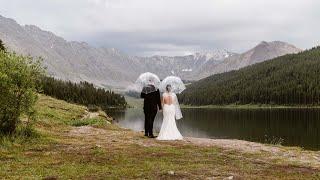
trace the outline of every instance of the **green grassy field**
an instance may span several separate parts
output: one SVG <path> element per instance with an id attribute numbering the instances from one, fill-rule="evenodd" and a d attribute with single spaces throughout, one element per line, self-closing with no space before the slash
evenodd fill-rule
<path id="1" fill-rule="evenodd" d="M 230 149 L 213 146 L 200 146 L 181 141 L 161 142 L 143 137 L 141 133 L 119 128 L 115 125 L 108 123 L 109 119 L 101 112 L 91 119 L 85 107 L 71 104 L 41 95 L 36 107 L 38 111 L 38 121 L 35 126 L 35 134 L 30 137 L 17 137 L 13 139 L 9 137 L 0 137 L 0 177 L 4 179 L 40 179 L 44 178 L 51 179 L 208 179 L 212 178 L 221 179 L 231 176 L 235 179 L 320 179 L 319 168 L 312 165 L 303 165 L 286 160 L 286 156 L 275 159 L 269 159 L 270 154 L 266 152 L 256 153 L 246 153 Z"/>

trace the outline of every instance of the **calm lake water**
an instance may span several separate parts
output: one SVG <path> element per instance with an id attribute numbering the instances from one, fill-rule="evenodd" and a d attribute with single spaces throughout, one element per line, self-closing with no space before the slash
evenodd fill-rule
<path id="1" fill-rule="evenodd" d="M 313 150 L 320 150 L 320 109 L 206 109 L 193 108 L 189 109 L 182 109 L 182 111 L 184 118 L 177 121 L 177 125 L 181 133 L 185 136 L 211 138 L 217 138 L 238 139 L 257 142 L 268 143 L 276 143 L 281 142 L 282 145 L 291 146 L 298 146 Z M 144 127 L 144 115 L 142 109 L 133 108 L 125 110 L 108 110 L 108 113 L 115 118 L 115 122 L 119 124 L 120 126 L 138 131 L 142 131 Z M 154 125 L 155 131 L 158 132 L 161 126 L 162 120 L 162 113 L 158 113 Z"/>

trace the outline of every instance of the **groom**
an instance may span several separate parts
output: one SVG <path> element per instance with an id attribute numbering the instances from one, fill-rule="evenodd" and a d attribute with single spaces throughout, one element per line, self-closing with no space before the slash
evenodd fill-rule
<path id="1" fill-rule="evenodd" d="M 155 88 L 155 87 L 151 82 L 150 84 L 144 87 L 141 93 L 141 98 L 145 99 L 144 100 L 144 108 L 143 106 L 145 117 L 145 136 L 147 136 L 151 138 L 155 138 L 155 136 L 153 134 L 153 125 L 155 117 L 158 111 L 159 110 L 157 109 L 162 110 L 160 95 L 160 94 L 159 90 Z"/>

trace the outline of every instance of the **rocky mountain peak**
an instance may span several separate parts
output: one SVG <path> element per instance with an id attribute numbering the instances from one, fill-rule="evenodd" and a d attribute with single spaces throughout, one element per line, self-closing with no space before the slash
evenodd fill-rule
<path id="1" fill-rule="evenodd" d="M 209 51 L 205 51 L 197 52 L 193 55 L 196 60 L 201 59 L 205 59 L 207 61 L 209 60 L 220 61 L 231 56 L 235 54 L 236 53 L 233 53 L 223 49 L 216 49 Z"/>

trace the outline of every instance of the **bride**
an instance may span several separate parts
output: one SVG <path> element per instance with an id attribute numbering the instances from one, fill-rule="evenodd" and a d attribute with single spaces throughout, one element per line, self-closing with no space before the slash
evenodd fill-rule
<path id="1" fill-rule="evenodd" d="M 162 99 L 163 109 L 163 122 L 161 127 L 160 132 L 157 138 L 157 140 L 182 140 L 183 138 L 181 134 L 177 128 L 175 120 L 177 119 L 181 119 L 182 117 L 181 109 L 180 108 L 177 97 L 175 93 L 171 92 L 171 85 L 167 85 L 166 87 L 166 91 L 163 95 Z"/>

